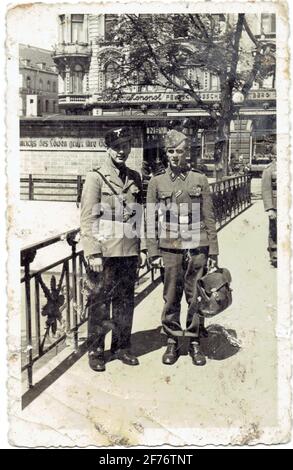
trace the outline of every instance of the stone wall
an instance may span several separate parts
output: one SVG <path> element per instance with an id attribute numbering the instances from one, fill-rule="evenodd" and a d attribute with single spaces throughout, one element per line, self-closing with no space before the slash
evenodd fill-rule
<path id="1" fill-rule="evenodd" d="M 104 136 L 108 129 L 119 127 L 122 123 L 109 123 L 98 122 L 92 119 L 74 120 L 76 119 L 69 120 L 58 118 L 58 120 L 26 119 L 21 120 L 20 133 L 21 175 L 25 176 L 29 174 L 36 175 L 50 176 L 65 175 L 84 175 L 93 168 L 102 164 L 106 154 L 106 148 L 104 142 Z M 140 172 L 141 172 L 143 153 L 143 135 L 141 126 L 133 126 L 133 133 L 134 137 L 132 150 L 128 160 L 128 166 Z"/>

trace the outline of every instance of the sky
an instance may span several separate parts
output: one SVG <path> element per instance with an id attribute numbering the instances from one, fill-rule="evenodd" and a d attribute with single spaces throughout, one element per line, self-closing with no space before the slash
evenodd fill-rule
<path id="1" fill-rule="evenodd" d="M 42 5 L 42 9 L 34 5 L 27 8 L 17 8 L 12 12 L 15 17 L 15 21 L 22 26 L 18 28 L 13 28 L 13 35 L 16 42 L 24 44 L 27 44 L 46 49 L 52 49 L 52 46 L 57 43 L 58 39 L 57 24 L 57 17 L 58 13 L 57 8 L 53 5 Z"/>

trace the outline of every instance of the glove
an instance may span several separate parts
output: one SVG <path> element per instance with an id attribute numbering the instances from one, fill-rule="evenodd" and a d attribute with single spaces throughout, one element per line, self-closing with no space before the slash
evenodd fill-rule
<path id="1" fill-rule="evenodd" d="M 150 257 L 148 261 L 150 266 L 150 267 L 155 268 L 162 268 L 163 266 L 163 260 L 162 256 L 155 256 L 151 257 Z"/>
<path id="2" fill-rule="evenodd" d="M 87 256 L 88 265 L 89 269 L 94 272 L 98 272 L 98 273 L 103 271 L 103 260 L 101 255 L 92 255 L 88 257 Z"/>
<path id="3" fill-rule="evenodd" d="M 208 258 L 207 263 L 207 267 L 209 270 L 217 267 L 218 265 L 218 255 L 209 255 Z"/>
<path id="4" fill-rule="evenodd" d="M 145 251 L 141 251 L 138 257 L 138 267 L 140 268 L 144 268 L 146 266 L 147 262 L 147 257 Z"/>
<path id="5" fill-rule="evenodd" d="M 277 214 L 276 210 L 272 209 L 271 208 L 268 212 L 269 217 L 271 220 L 275 220 L 277 218 Z"/>

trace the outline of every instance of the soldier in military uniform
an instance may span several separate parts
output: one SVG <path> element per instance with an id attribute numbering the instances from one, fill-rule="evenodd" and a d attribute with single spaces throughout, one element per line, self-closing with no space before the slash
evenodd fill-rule
<path id="1" fill-rule="evenodd" d="M 169 164 L 165 172 L 152 178 L 149 183 L 147 195 L 147 239 L 148 257 L 152 265 L 163 265 L 165 270 L 163 298 L 165 302 L 162 315 L 162 332 L 168 336 L 167 347 L 162 359 L 163 363 L 169 365 L 174 364 L 179 357 L 178 338 L 184 335 L 190 337 L 190 345 L 189 352 L 194 365 L 203 365 L 207 362 L 200 348 L 200 331 L 203 321 L 197 308 L 197 281 L 202 275 L 207 264 L 212 267 L 217 265 L 218 245 L 213 206 L 207 178 L 204 174 L 187 166 L 186 159 L 190 147 L 190 143 L 187 136 L 181 132 L 173 129 L 166 134 L 164 145 Z M 184 292 L 188 305 L 188 311 L 185 331 L 181 326 L 180 319 L 181 300 Z"/>
<path id="2" fill-rule="evenodd" d="M 84 254 L 88 264 L 87 280 L 90 290 L 88 301 L 89 366 L 96 371 L 105 371 L 104 345 L 105 335 L 111 328 L 112 334 L 111 353 L 127 365 L 138 365 L 138 359 L 130 352 L 130 341 L 134 308 L 134 290 L 140 250 L 140 240 L 138 236 L 138 229 L 132 219 L 142 206 L 142 188 L 140 175 L 126 166 L 126 162 L 131 150 L 131 136 L 130 129 L 124 127 L 107 132 L 105 142 L 108 148 L 105 162 L 102 167 L 87 174 L 81 198 L 81 231 Z M 112 317 L 110 321 L 110 307 L 112 307 Z"/>
<path id="3" fill-rule="evenodd" d="M 274 267 L 277 267 L 277 176 L 276 159 L 273 155 L 272 162 L 264 169 L 262 177 L 262 193 L 264 208 L 268 213 L 269 219 L 269 227 L 268 250 L 270 255 L 270 259 L 271 263 Z"/>

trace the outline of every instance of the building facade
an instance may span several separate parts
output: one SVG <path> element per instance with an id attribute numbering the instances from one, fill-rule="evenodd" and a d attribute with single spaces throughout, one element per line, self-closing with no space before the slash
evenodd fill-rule
<path id="1" fill-rule="evenodd" d="M 110 116 L 129 117 L 145 116 L 145 122 L 152 121 L 152 126 L 146 125 L 144 130 L 145 156 L 150 152 L 155 155 L 160 145 L 160 137 L 165 132 L 166 126 L 160 118 L 164 117 L 168 120 L 180 120 L 189 118 L 196 123 L 197 141 L 201 144 L 197 156 L 205 163 L 212 163 L 215 131 L 204 125 L 206 113 L 195 107 L 187 96 L 182 100 L 178 100 L 178 93 L 168 93 L 164 90 L 149 85 L 137 87 L 132 86 L 123 102 L 118 106 L 112 101 L 106 101 L 102 93 L 111 83 L 119 71 L 122 52 L 116 45 L 113 35 L 113 26 L 117 20 L 117 15 L 97 15 L 67 14 L 59 16 L 59 33 L 58 44 L 53 54 L 53 58 L 59 73 L 59 107 L 67 114 L 89 114 L 102 117 Z M 231 124 L 231 134 L 228 152 L 237 158 L 241 155 L 246 163 L 257 165 L 266 163 L 269 151 L 276 137 L 276 97 L 274 77 L 270 77 L 261 83 L 254 84 L 244 105 L 238 107 L 238 116 Z M 254 36 L 270 46 L 275 43 L 276 24 L 274 15 L 268 14 L 249 15 L 248 21 Z M 201 100 L 212 103 L 219 101 L 220 94 L 218 77 L 208 72 L 198 69 L 196 72 Z M 242 47 L 253 54 L 253 44 L 247 35 L 243 34 Z M 198 124 L 200 119 L 203 123 L 202 130 Z"/>
<path id="2" fill-rule="evenodd" d="M 39 116 L 53 114 L 59 113 L 58 96 L 58 73 L 52 58 L 52 52 L 48 50 L 43 49 L 32 46 L 20 44 L 19 49 L 19 116 Z"/>
<path id="3" fill-rule="evenodd" d="M 194 143 L 191 158 L 205 164 L 211 173 L 214 165 L 213 156 L 215 137 L 215 130 L 211 125 L 209 115 L 204 111 L 196 107 L 188 97 L 179 99 L 178 92 L 169 92 L 150 85 L 131 87 L 122 101 L 105 100 L 103 93 L 119 72 L 122 51 L 116 45 L 113 36 L 113 28 L 117 15 L 65 14 L 59 16 L 59 37 L 50 62 L 50 53 L 45 51 L 48 62 L 38 57 L 37 64 L 23 61 L 30 58 L 22 55 L 22 84 L 26 98 L 29 90 L 37 92 L 43 100 L 41 114 L 57 110 L 55 99 L 49 89 L 49 81 L 57 90 L 55 83 L 57 76 L 51 66 L 55 64 L 58 76 L 58 99 L 60 115 L 35 118 L 27 116 L 21 120 L 22 174 L 83 174 L 101 162 L 106 152 L 103 139 L 104 133 L 113 126 L 126 124 L 132 127 L 136 138 L 130 165 L 139 171 L 152 160 L 159 160 L 162 156 L 161 140 L 169 125 L 188 121 L 190 134 Z M 228 151 L 234 162 L 240 159 L 259 174 L 268 162 L 276 137 L 276 95 L 274 75 L 262 81 L 254 84 L 244 103 L 240 101 L 237 107 L 237 116 L 231 123 Z M 274 14 L 263 14 L 246 16 L 255 37 L 270 48 L 275 43 L 276 27 Z M 199 92 L 203 101 L 215 105 L 220 99 L 219 80 L 211 73 L 197 69 Z M 242 34 L 242 48 L 249 54 L 253 54 L 254 46 L 248 35 Z M 32 66 L 44 62 L 40 68 Z M 43 89 L 38 88 L 41 79 Z"/>

